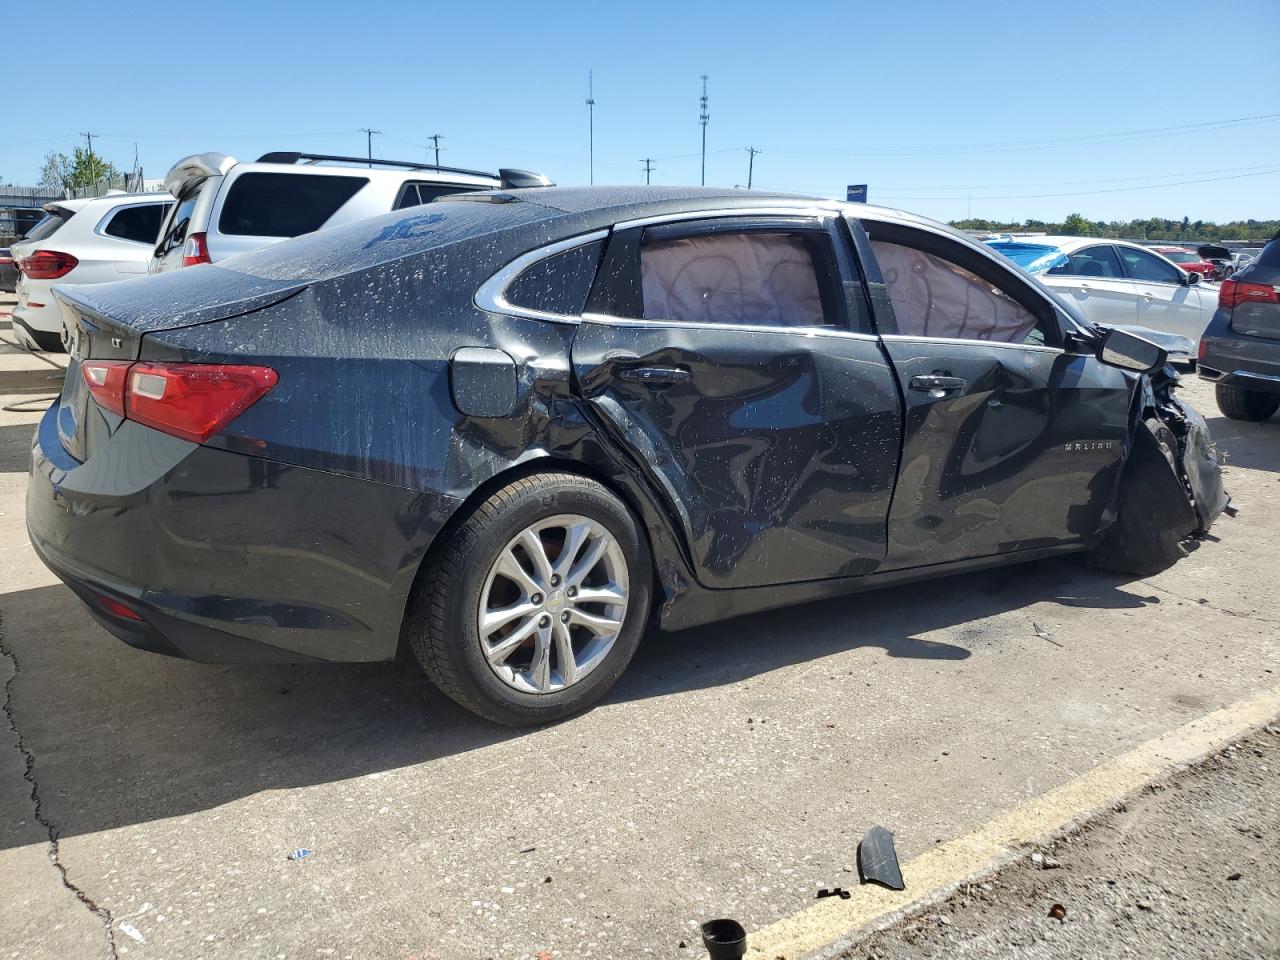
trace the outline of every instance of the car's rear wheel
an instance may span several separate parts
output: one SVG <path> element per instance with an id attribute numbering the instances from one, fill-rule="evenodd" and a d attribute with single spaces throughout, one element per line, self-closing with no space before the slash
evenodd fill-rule
<path id="1" fill-rule="evenodd" d="M 509 725 L 528 725 L 560 719 L 594 704 L 608 691 L 631 659 L 647 622 L 651 583 L 648 544 L 631 512 L 600 483 L 572 473 L 548 473 L 522 478 L 497 491 L 462 521 L 434 552 L 414 591 L 404 628 L 414 652 L 430 679 L 460 705 L 493 721 Z"/>
<path id="2" fill-rule="evenodd" d="M 1280 407 L 1280 393 L 1273 393 L 1250 390 L 1226 384 L 1218 384 L 1215 388 L 1217 405 L 1226 416 L 1232 419 L 1250 421 L 1261 421 L 1270 418 Z"/>

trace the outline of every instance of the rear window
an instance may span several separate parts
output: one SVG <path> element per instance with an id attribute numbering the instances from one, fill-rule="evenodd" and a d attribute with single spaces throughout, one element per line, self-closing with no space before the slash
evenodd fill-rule
<path id="1" fill-rule="evenodd" d="M 1276 268 L 1280 267 L 1280 238 L 1270 242 L 1263 248 L 1261 252 L 1250 264 L 1250 266 L 1256 265 L 1261 267 Z"/>
<path id="2" fill-rule="evenodd" d="M 72 216 L 72 212 L 57 208 L 54 212 L 49 213 L 28 232 L 25 239 L 29 241 L 36 241 L 43 240 L 53 235 Z"/>
<path id="3" fill-rule="evenodd" d="M 118 210 L 109 220 L 102 232 L 106 235 L 133 242 L 151 245 L 157 244 L 161 223 L 170 208 L 170 204 L 155 203 L 143 205 L 126 207 Z"/>
<path id="4" fill-rule="evenodd" d="M 471 186 L 460 186 L 436 183 L 422 182 L 408 182 L 404 184 L 393 208 L 397 210 L 427 203 L 441 196 L 479 189 Z"/>
<path id="5" fill-rule="evenodd" d="M 294 237 L 317 230 L 369 181 L 364 177 L 274 173 L 244 173 L 233 182 L 223 203 L 218 228 L 225 235 L 276 237 Z"/>

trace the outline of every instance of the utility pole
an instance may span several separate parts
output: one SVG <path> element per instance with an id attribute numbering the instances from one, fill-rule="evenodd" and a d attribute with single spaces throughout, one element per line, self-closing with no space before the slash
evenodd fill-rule
<path id="1" fill-rule="evenodd" d="M 646 178 L 646 185 L 650 185 L 650 175 L 654 167 L 652 158 L 646 158 L 641 161 L 644 165 L 644 171 Z"/>
<path id="2" fill-rule="evenodd" d="M 707 86 L 708 75 L 704 74 L 700 76 L 702 81 L 702 94 L 700 100 L 700 122 L 702 129 L 701 185 L 705 186 L 706 131 L 707 124 L 709 120 Z"/>
<path id="3" fill-rule="evenodd" d="M 81 135 L 86 138 L 87 142 L 88 152 L 92 157 L 93 152 L 92 147 L 92 139 L 95 134 L 91 132 L 82 132 Z"/>
<path id="4" fill-rule="evenodd" d="M 747 189 L 751 189 L 753 181 L 753 168 L 754 156 L 762 152 L 758 149 L 751 146 L 745 148 L 749 154 L 749 167 Z"/>
<path id="5" fill-rule="evenodd" d="M 594 106 L 596 102 L 593 95 L 593 71 L 589 69 L 589 93 L 586 103 L 589 109 L 589 185 L 593 185 L 594 181 Z"/>
<path id="6" fill-rule="evenodd" d="M 435 159 L 435 166 L 438 168 L 440 164 L 440 149 L 439 141 L 444 138 L 439 134 L 433 134 L 428 139 L 432 139 Z"/>
<path id="7" fill-rule="evenodd" d="M 361 132 L 366 132 L 367 136 L 367 156 L 369 161 L 368 166 L 372 168 L 372 135 L 377 134 L 381 134 L 381 131 L 369 128 L 360 128 Z"/>

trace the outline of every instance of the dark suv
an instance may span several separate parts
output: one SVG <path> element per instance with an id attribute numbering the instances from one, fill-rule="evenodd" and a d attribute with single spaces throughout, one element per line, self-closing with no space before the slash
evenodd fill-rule
<path id="1" fill-rule="evenodd" d="M 1224 414 L 1232 419 L 1260 421 L 1270 418 L 1280 407 L 1280 237 L 1278 233 L 1254 260 L 1221 284 L 1218 308 L 1201 339 L 1199 358 L 1199 376 L 1215 383 L 1217 403 Z"/>

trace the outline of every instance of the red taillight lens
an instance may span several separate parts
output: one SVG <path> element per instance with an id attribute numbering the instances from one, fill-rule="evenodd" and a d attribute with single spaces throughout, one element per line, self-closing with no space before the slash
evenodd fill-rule
<path id="1" fill-rule="evenodd" d="M 18 268 L 27 278 L 49 280 L 63 277 L 78 265 L 78 259 L 70 254 L 47 250 L 40 250 L 16 262 Z"/>
<path id="2" fill-rule="evenodd" d="M 205 233 L 194 233 L 187 237 L 184 245 L 182 266 L 186 267 L 211 262 Z"/>
<path id="3" fill-rule="evenodd" d="M 125 393 L 127 418 L 161 431 L 200 444 L 219 431 L 273 388 L 279 378 L 274 370 L 265 367 L 205 364 L 136 362 L 130 367 Z"/>
<path id="4" fill-rule="evenodd" d="M 138 613 L 119 601 L 104 594 L 94 592 L 94 596 L 107 613 L 120 618 L 136 621 L 144 620 Z"/>
<path id="5" fill-rule="evenodd" d="M 1219 307 L 1233 308 L 1245 303 L 1280 303 L 1280 296 L 1277 292 L 1276 288 L 1268 284 L 1250 283 L 1227 278 L 1220 284 Z"/>
<path id="6" fill-rule="evenodd" d="M 82 362 L 80 370 L 91 394 L 100 405 L 122 417 L 125 416 L 125 391 L 128 368 L 132 365 L 130 361 L 90 360 Z"/>

